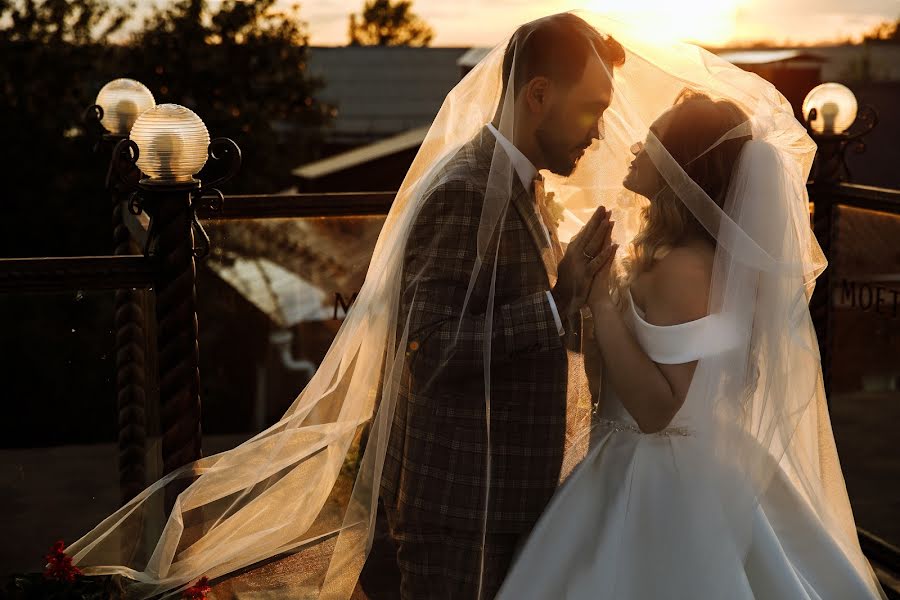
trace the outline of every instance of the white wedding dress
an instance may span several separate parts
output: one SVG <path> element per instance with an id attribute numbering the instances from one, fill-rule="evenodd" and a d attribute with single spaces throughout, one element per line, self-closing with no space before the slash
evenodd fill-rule
<path id="1" fill-rule="evenodd" d="M 859 575 L 870 570 L 868 565 L 851 565 L 852 552 L 845 552 L 780 469 L 753 512 L 752 523 L 743 512 L 741 522 L 734 522 L 720 491 L 731 487 L 716 479 L 730 476 L 700 441 L 703 433 L 695 428 L 702 420 L 687 402 L 667 429 L 657 434 L 643 434 L 622 404 L 607 387 L 603 396 L 599 434 L 592 443 L 592 449 L 551 502 L 516 561 L 498 597 L 505 600 L 540 599 L 598 600 L 663 599 L 830 599 L 841 600 L 873 598 L 872 584 Z M 694 361 L 726 350 L 740 338 L 718 314 L 684 324 L 662 327 L 647 323 L 629 296 L 626 319 L 644 351 L 657 363 L 679 364 Z"/>

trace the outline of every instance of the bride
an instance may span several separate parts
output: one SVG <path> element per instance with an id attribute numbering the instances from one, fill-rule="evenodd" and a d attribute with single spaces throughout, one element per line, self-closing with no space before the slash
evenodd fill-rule
<path id="1" fill-rule="evenodd" d="M 501 448 L 564 481 L 526 540 L 499 594 L 503 598 L 728 599 L 734 598 L 847 599 L 884 597 L 860 549 L 831 431 L 807 300 L 826 262 L 811 231 L 805 183 L 816 147 L 786 101 L 771 84 L 691 45 L 644 40 L 626 25 L 585 13 L 583 19 L 623 45 L 625 62 L 604 78 L 603 101 L 574 104 L 564 91 L 546 87 L 521 107 L 544 119 L 534 136 L 546 147 L 580 159 L 569 178 L 544 172 L 540 205 L 535 207 L 508 154 L 496 145 L 484 173 L 485 204 L 464 222 L 478 227 L 473 262 L 440 244 L 459 231 L 459 216 L 448 212 L 429 252 L 446 260 L 455 281 L 469 282 L 459 295 L 465 314 L 477 315 L 485 328 L 469 337 L 475 352 L 438 366 L 451 370 L 463 357 L 481 368 L 463 382 L 476 393 L 468 406 L 441 406 L 446 418 L 438 429 L 420 432 L 426 451 L 450 447 L 445 457 L 486 456 L 483 465 L 471 458 L 453 481 L 423 475 L 410 483 L 464 496 L 478 511 L 461 575 L 479 589 L 497 563 L 490 551 L 492 537 L 506 535 L 488 515 L 500 496 L 530 502 L 535 492 L 529 481 L 505 486 Z M 359 295 L 317 372 L 279 422 L 237 447 L 183 467 L 156 482 L 69 547 L 74 563 L 91 575 L 117 575 L 130 597 L 172 596 L 208 576 L 215 598 L 351 598 L 372 545 L 382 480 L 403 373 L 421 346 L 400 304 L 406 243 L 435 174 L 493 121 L 502 98 L 506 40 L 486 56 L 449 94 L 423 142 L 386 219 Z M 559 251 L 603 204 L 616 222 L 606 252 L 629 247 L 628 257 L 597 275 L 582 313 L 592 319 L 560 323 L 582 346 L 564 355 L 556 327 L 525 324 L 506 298 L 519 270 L 497 268 L 535 257 L 555 280 Z M 552 346 L 555 383 L 565 384 L 565 424 L 542 416 L 543 395 L 496 394 L 499 369 L 549 396 L 556 387 L 533 372 L 542 339 Z M 560 426 L 560 448 L 536 449 L 522 430 Z M 504 104 L 499 133 L 516 141 L 513 115 Z M 532 309 L 544 306 L 544 278 L 536 279 Z M 461 351 L 458 326 L 440 334 Z M 596 142 L 558 147 L 557 139 L 585 140 L 586 131 Z M 505 340 L 518 352 L 498 361 Z M 424 572 L 442 593 L 441 573 Z M 600 373 L 600 394 L 585 382 Z M 503 323 L 524 325 L 524 339 Z M 527 227 L 514 215 L 530 214 Z"/>
<path id="2" fill-rule="evenodd" d="M 732 101 L 686 90 L 650 127 L 647 139 L 632 146 L 633 159 L 622 186 L 649 200 L 619 281 L 612 281 L 610 263 L 594 278 L 588 300 L 595 339 L 603 358 L 604 387 L 591 450 L 542 516 L 499 593 L 500 599 L 676 598 L 855 599 L 884 597 L 853 536 L 854 530 L 827 418 L 801 268 L 804 245 L 810 242 L 807 224 L 792 222 L 790 206 L 800 207 L 806 202 L 786 156 L 776 145 L 755 139 L 748 115 Z M 772 441 L 793 428 L 794 408 L 805 412 L 791 438 Z"/>

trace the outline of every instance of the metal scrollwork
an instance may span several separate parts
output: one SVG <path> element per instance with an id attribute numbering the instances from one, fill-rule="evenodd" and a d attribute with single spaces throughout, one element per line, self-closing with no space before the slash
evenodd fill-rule
<path id="1" fill-rule="evenodd" d="M 855 131 L 848 131 L 848 139 L 851 140 L 857 139 L 870 133 L 877 125 L 879 121 L 879 117 L 877 111 L 870 105 L 864 105 L 858 110 L 856 119 L 851 129 L 855 129 Z"/>
<path id="2" fill-rule="evenodd" d="M 119 141 L 113 150 L 106 179 L 106 186 L 110 191 L 127 192 L 133 192 L 139 189 L 138 183 L 141 176 L 140 168 L 136 167 L 140 152 L 136 143 L 127 138 Z"/>
<path id="3" fill-rule="evenodd" d="M 92 151 L 96 153 L 99 149 L 105 135 L 110 134 L 102 124 L 102 120 L 104 115 L 104 109 L 99 105 L 93 104 L 86 109 L 82 116 L 82 121 L 86 132 L 90 138 L 94 140 Z"/>
<path id="4" fill-rule="evenodd" d="M 143 213 L 143 200 L 138 191 L 134 191 L 136 192 L 132 192 L 128 199 L 128 206 L 129 212 L 133 215 L 137 216 Z"/>
<path id="5" fill-rule="evenodd" d="M 846 161 L 846 156 L 848 149 L 857 154 L 865 153 L 866 145 L 862 138 L 872 131 L 878 123 L 879 119 L 876 109 L 869 105 L 864 105 L 858 110 L 856 119 L 849 129 L 840 133 L 820 133 L 812 131 L 811 122 L 817 118 L 817 112 L 815 108 L 811 109 L 805 120 L 806 127 L 818 146 L 814 176 L 815 181 L 831 182 L 847 181 L 852 179 L 852 175 Z"/>
<path id="6" fill-rule="evenodd" d="M 210 143 L 208 149 L 208 160 L 206 165 L 198 176 L 201 180 L 205 189 L 213 188 L 230 179 L 238 172 L 242 162 L 242 156 L 239 146 L 229 138 L 214 138 Z"/>
<path id="7" fill-rule="evenodd" d="M 196 259 L 201 260 L 207 257 L 210 251 L 210 238 L 198 219 L 196 212 L 199 207 L 210 213 L 220 213 L 224 210 L 225 199 L 224 195 L 216 186 L 232 178 L 238 171 L 241 165 L 242 157 L 239 146 L 232 140 L 228 138 L 216 138 L 210 142 L 208 150 L 208 160 L 204 169 L 198 176 L 203 183 L 191 195 L 192 227 L 196 235 L 198 242 L 193 251 Z"/>
<path id="8" fill-rule="evenodd" d="M 221 212 L 224 206 L 224 195 L 218 188 L 210 188 L 204 187 L 192 195 L 192 226 L 199 242 L 194 248 L 194 257 L 199 260 L 205 259 L 209 255 L 210 249 L 210 238 L 197 217 L 197 210 L 202 209 L 213 213 L 217 213 Z"/>

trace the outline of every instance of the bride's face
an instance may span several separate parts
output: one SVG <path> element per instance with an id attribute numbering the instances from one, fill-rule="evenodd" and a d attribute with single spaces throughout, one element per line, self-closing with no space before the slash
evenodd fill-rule
<path id="1" fill-rule="evenodd" d="M 612 92 L 612 85 L 607 74 L 607 68 L 597 56 L 591 56 L 587 61 L 580 81 L 564 90 L 556 90 L 541 122 L 537 128 L 535 137 L 546 162 L 546 166 L 551 172 L 564 176 L 570 175 L 574 170 L 577 163 L 594 140 L 602 138 L 603 126 L 602 122 L 603 114 L 610 104 Z"/>
<path id="2" fill-rule="evenodd" d="M 646 147 L 652 137 L 659 141 L 663 139 L 672 117 L 671 109 L 659 117 L 651 126 L 646 140 L 642 142 L 637 142 L 631 146 L 631 151 L 634 156 L 632 160 L 628 171 L 623 181 L 623 187 L 649 199 L 653 198 L 663 186 L 663 180 L 648 153 Z"/>

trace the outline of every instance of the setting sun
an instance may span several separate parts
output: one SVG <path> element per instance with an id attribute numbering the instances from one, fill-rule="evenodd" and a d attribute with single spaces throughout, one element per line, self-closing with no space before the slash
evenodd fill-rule
<path id="1" fill-rule="evenodd" d="M 491 47 L 507 37 L 517 25 L 557 12 L 584 9 L 630 23 L 649 38 L 690 41 L 709 46 L 725 46 L 737 43 L 765 42 L 770 45 L 810 44 L 858 39 L 881 23 L 895 19 L 897 0 L 868 0 L 864 3 L 853 4 L 842 0 L 818 0 L 814 7 L 795 0 L 498 0 L 477 4 L 477 18 L 473 18 L 475 0 L 453 3 L 442 0 L 414 0 L 412 5 L 416 13 L 432 26 L 435 34 L 432 46 Z M 346 43 L 349 14 L 360 11 L 366 0 L 321 0 L 303 5 L 302 15 L 310 24 L 312 45 L 342 45 Z M 278 0 L 279 6 L 289 7 L 295 0 Z"/>
<path id="2" fill-rule="evenodd" d="M 748 0 L 682 0 L 678 2 L 667 0 L 587 0 L 584 4 L 585 9 L 601 12 L 610 17 L 620 19 L 636 25 L 638 31 L 650 38 L 687 40 L 713 45 L 724 44 L 735 37 L 738 12 L 742 4 L 746 4 Z"/>

